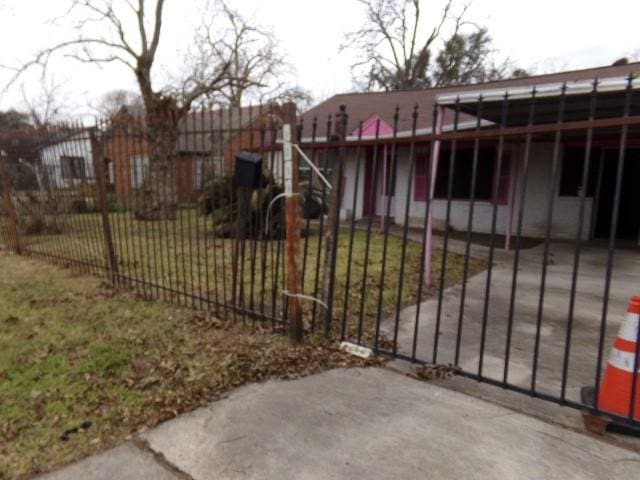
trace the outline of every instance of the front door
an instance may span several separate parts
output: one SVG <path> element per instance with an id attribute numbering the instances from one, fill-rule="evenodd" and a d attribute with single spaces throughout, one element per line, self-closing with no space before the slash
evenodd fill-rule
<path id="1" fill-rule="evenodd" d="M 374 178 L 374 147 L 367 147 L 365 165 L 365 181 L 363 195 L 364 195 L 363 202 L 363 217 L 367 217 L 375 215 L 376 200 L 377 194 L 375 193 L 374 183 L 377 179 Z"/>

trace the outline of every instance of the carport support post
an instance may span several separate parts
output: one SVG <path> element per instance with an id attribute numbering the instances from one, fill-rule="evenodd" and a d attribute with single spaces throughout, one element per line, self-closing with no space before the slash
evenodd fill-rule
<path id="1" fill-rule="evenodd" d="M 433 241 L 432 237 L 433 227 L 433 221 L 432 216 L 435 185 L 441 144 L 441 140 L 434 140 L 431 155 L 430 171 L 428 195 L 427 233 L 424 263 L 424 283 L 427 288 L 431 285 L 432 271 L 432 261 Z M 435 129 L 435 135 L 442 134 L 444 117 L 444 107 L 437 105 L 437 115 Z"/>
<path id="2" fill-rule="evenodd" d="M 300 302 L 301 287 L 300 266 L 300 247 L 301 209 L 299 196 L 299 159 L 296 151 L 292 147 L 292 132 L 296 127 L 296 104 L 288 103 L 283 106 L 283 147 L 284 169 L 285 207 L 286 246 L 287 254 L 287 290 L 288 312 L 288 329 L 289 337 L 292 343 L 300 343 L 303 337 L 302 308 Z"/>

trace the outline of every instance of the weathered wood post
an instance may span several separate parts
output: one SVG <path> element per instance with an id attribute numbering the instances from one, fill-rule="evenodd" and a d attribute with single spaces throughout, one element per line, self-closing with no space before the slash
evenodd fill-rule
<path id="1" fill-rule="evenodd" d="M 106 171 L 105 169 L 104 144 L 97 138 L 96 127 L 90 129 L 90 138 L 92 159 L 97 190 L 99 207 L 101 214 L 104 246 L 106 265 L 111 283 L 116 283 L 118 271 L 118 267 L 109 216 L 107 197 L 107 190 L 105 182 Z"/>
<path id="2" fill-rule="evenodd" d="M 23 253 L 22 242 L 18 226 L 17 216 L 12 195 L 12 184 L 10 174 L 7 167 L 8 157 L 0 152 L 0 169 L 1 183 L 3 191 L 3 198 L 5 209 L 7 212 L 9 231 L 9 235 L 13 242 L 11 247 L 14 252 L 20 255 Z"/>
<path id="3" fill-rule="evenodd" d="M 299 158 L 297 152 L 292 147 L 291 142 L 296 142 L 298 138 L 293 138 L 292 132 L 296 132 L 296 103 L 285 103 L 283 107 L 283 140 L 284 176 L 286 220 L 287 281 L 288 317 L 288 330 L 291 343 L 298 343 L 302 341 L 303 335 L 302 309 L 299 296 L 301 292 L 300 259 L 300 251 L 301 209 L 299 195 Z"/>
<path id="4" fill-rule="evenodd" d="M 342 195 L 342 182 L 344 159 L 346 150 L 345 146 L 347 122 L 348 118 L 345 105 L 341 105 L 335 119 L 335 137 L 340 143 L 337 156 L 335 156 L 331 167 L 332 171 L 328 218 L 328 227 L 326 232 L 324 274 L 324 297 L 326 308 L 324 319 L 324 334 L 327 339 L 330 335 L 332 322 L 335 291 L 337 253 L 338 247 L 341 199 Z"/>

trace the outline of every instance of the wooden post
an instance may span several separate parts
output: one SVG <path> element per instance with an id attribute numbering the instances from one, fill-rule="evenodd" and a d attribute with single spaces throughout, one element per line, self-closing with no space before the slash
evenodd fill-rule
<path id="1" fill-rule="evenodd" d="M 297 153 L 290 143 L 298 138 L 292 138 L 292 131 L 296 132 L 296 107 L 294 103 L 288 103 L 283 106 L 283 131 L 284 181 L 285 190 L 286 226 L 288 312 L 289 322 L 288 326 L 289 336 L 292 343 L 302 342 L 303 334 L 302 309 L 299 296 L 302 290 L 300 272 L 300 245 L 301 211 L 300 200 L 297 196 L 300 192 L 299 185 L 299 159 Z"/>
<path id="2" fill-rule="evenodd" d="M 23 253 L 21 236 L 20 235 L 18 225 L 17 216 L 12 196 L 12 184 L 7 166 L 6 167 L 7 157 L 4 156 L 0 158 L 0 175 L 2 178 L 2 182 L 4 205 L 7 212 L 9 229 L 9 234 L 13 241 L 13 251 L 20 255 Z"/>
<path id="3" fill-rule="evenodd" d="M 101 215 L 106 264 L 109 274 L 110 282 L 115 283 L 117 278 L 118 268 L 109 217 L 107 197 L 107 191 L 105 181 L 104 147 L 101 142 L 97 139 L 95 127 L 90 130 L 90 137 L 92 157 L 98 197 L 98 201 Z"/>

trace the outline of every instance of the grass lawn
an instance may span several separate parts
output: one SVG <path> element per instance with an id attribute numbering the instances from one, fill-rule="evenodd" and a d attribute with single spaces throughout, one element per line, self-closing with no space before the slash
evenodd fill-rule
<path id="1" fill-rule="evenodd" d="M 213 227 L 211 217 L 199 214 L 195 208 L 181 208 L 176 220 L 147 222 L 136 220 L 130 212 L 111 213 L 110 218 L 120 274 L 126 277 L 141 280 L 127 285 L 143 296 L 160 298 L 187 306 L 206 307 L 201 298 L 227 305 L 237 305 L 270 317 L 281 318 L 286 299 L 283 295 L 285 266 L 284 243 L 280 241 L 245 241 L 243 261 L 238 262 L 238 272 L 234 290 L 233 262 L 234 240 L 218 238 L 212 235 Z M 381 321 L 394 313 L 399 297 L 401 306 L 416 303 L 418 293 L 422 246 L 410 240 L 403 246 L 403 240 L 393 235 L 388 236 L 386 259 L 383 263 L 384 235 L 375 227 L 368 239 L 365 231 L 356 230 L 354 237 L 352 254 L 349 258 L 349 229 L 342 228 L 339 235 L 333 321 L 339 325 L 347 308 L 347 325 L 350 331 L 357 330 L 357 324 L 362 318 L 365 331 L 370 331 L 378 318 L 378 306 Z M 65 265 L 70 259 L 79 258 L 85 262 L 87 272 L 96 271 L 91 265 L 105 265 L 100 217 L 97 213 L 65 215 L 63 233 L 56 235 L 31 235 L 25 237 L 27 251 L 56 260 Z M 323 298 L 323 284 L 324 244 L 315 221 L 311 234 L 304 241 L 304 294 Z M 464 261 L 462 256 L 450 252 L 447 257 L 446 285 L 461 282 Z M 322 307 L 305 301 L 305 318 L 310 328 L 322 322 Z M 441 252 L 435 249 L 433 261 L 433 278 L 440 279 Z M 469 266 L 470 276 L 484 269 L 485 263 L 471 258 Z M 436 285 L 422 292 L 423 300 L 437 293 Z M 381 289 L 381 274 L 384 267 L 384 283 Z M 403 289 L 399 291 L 403 263 L 402 281 Z M 368 258 L 365 262 L 368 241 L 369 245 Z M 348 280 L 350 287 L 347 294 L 346 287 Z"/>
<path id="2" fill-rule="evenodd" d="M 159 422 L 201 405 L 246 382 L 276 377 L 291 378 L 338 366 L 365 365 L 364 361 L 343 354 L 334 344 L 312 343 L 294 348 L 280 335 L 263 331 L 258 327 L 228 327 L 214 317 L 162 302 L 143 301 L 134 293 L 115 292 L 99 279 L 6 253 L 0 253 L 0 441 L 0 479 L 25 477 L 48 470 L 112 446 Z"/>

